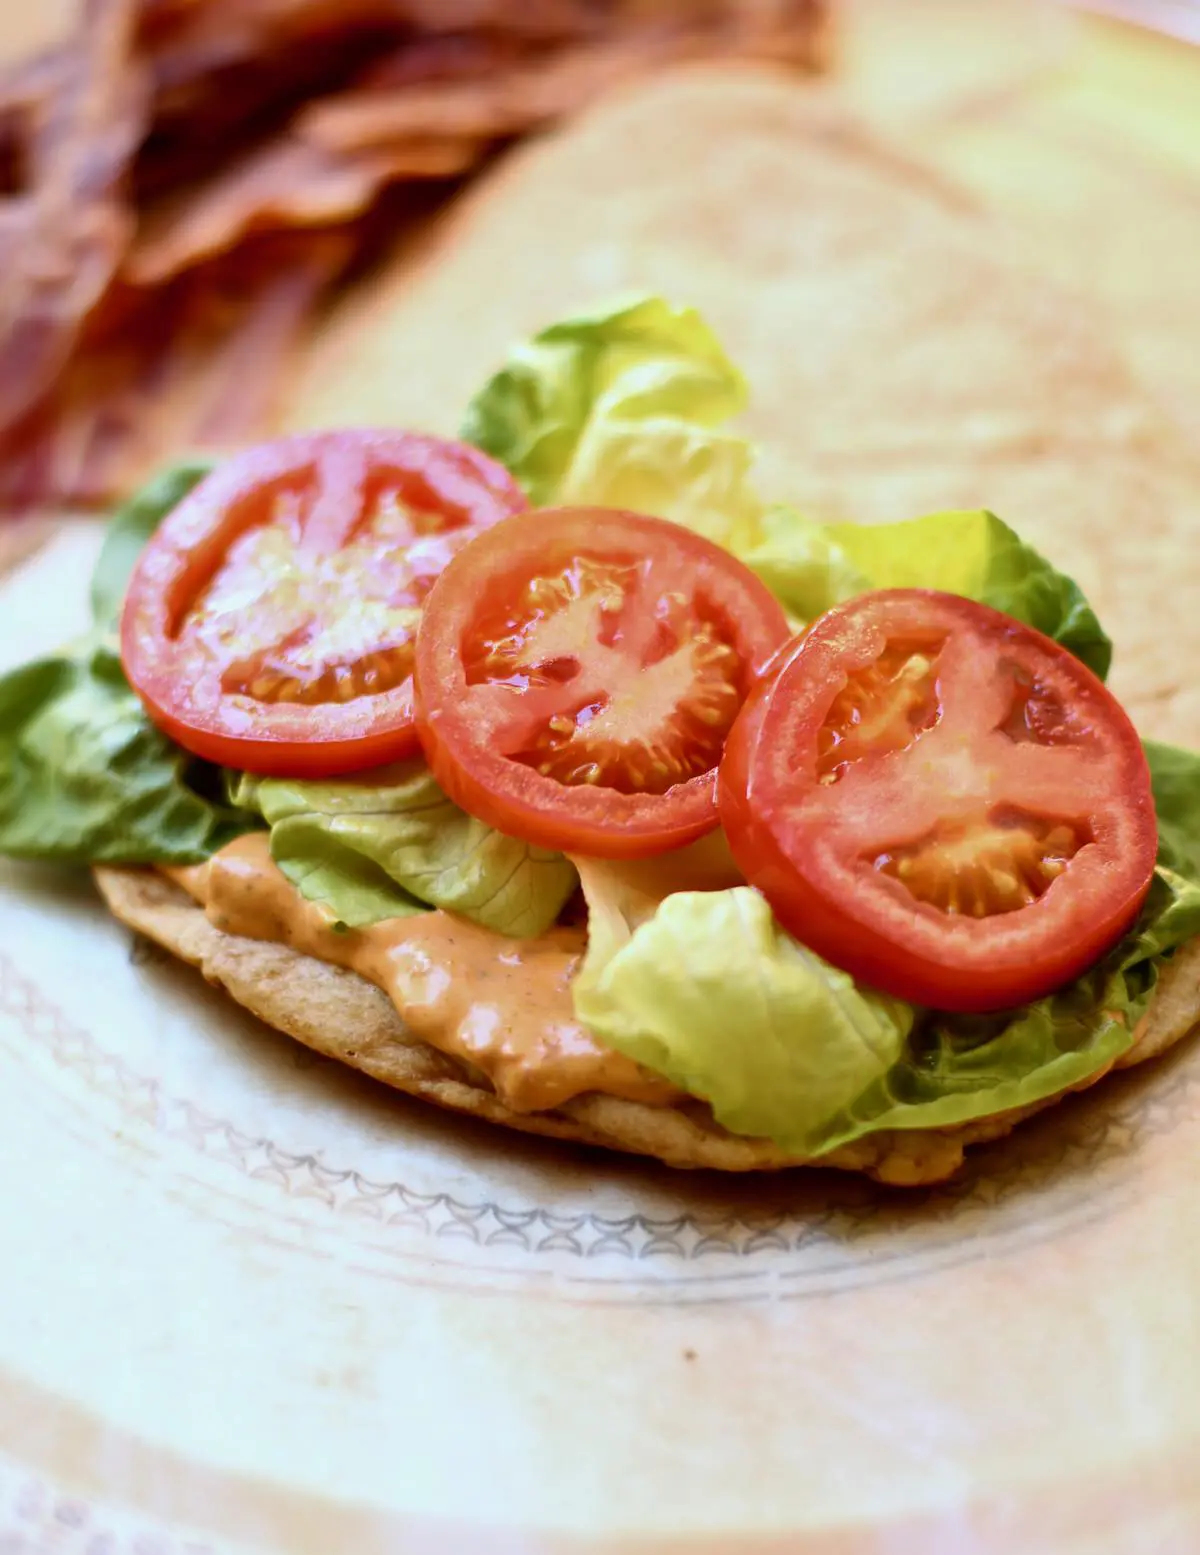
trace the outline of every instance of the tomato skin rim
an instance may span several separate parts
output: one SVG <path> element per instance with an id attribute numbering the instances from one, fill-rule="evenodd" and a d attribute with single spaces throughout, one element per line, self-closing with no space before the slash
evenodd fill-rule
<path id="1" fill-rule="evenodd" d="M 768 901 L 781 926 L 816 953 L 864 983 L 919 1006 L 968 1013 L 1008 1010 L 1049 994 L 1086 972 L 1133 926 L 1152 882 L 1157 850 L 1157 828 L 1148 763 L 1131 720 L 1093 672 L 1051 639 L 976 602 L 924 590 L 892 590 L 857 598 L 823 616 L 779 655 L 748 697 L 731 729 L 718 775 L 718 809 L 738 868 Z M 911 903 L 912 934 L 888 939 L 869 909 L 879 883 L 861 870 L 872 892 L 865 898 L 831 889 L 812 844 L 796 827 L 795 807 L 781 803 L 768 755 L 781 747 L 781 710 L 792 706 L 799 681 L 811 673 L 815 648 L 837 628 L 830 619 L 870 598 L 882 599 L 902 595 L 981 613 L 1016 629 L 1056 663 L 1069 665 L 1070 674 L 1105 715 L 1104 733 L 1120 756 L 1124 782 L 1112 808 L 1127 812 L 1137 856 L 1121 860 L 1123 880 L 1071 941 L 1042 946 L 1042 959 L 1031 960 L 1031 927 L 1049 929 L 1047 904 L 1053 891 L 1059 904 L 1071 869 L 1031 906 L 981 919 L 935 919 L 930 911 Z M 995 927 L 1022 917 L 1020 933 Z M 1071 927 L 1069 909 L 1057 913 Z M 791 752 L 796 765 L 808 754 Z M 1083 900 L 1076 915 L 1094 906 Z M 937 923 L 937 932 L 923 932 L 923 927 Z"/>
<path id="2" fill-rule="evenodd" d="M 389 710 L 391 716 L 403 721 L 383 733 L 343 739 L 323 738 L 314 742 L 281 734 L 262 739 L 205 733 L 178 719 L 142 689 L 136 692 L 152 723 L 184 751 L 214 764 L 259 777 L 304 780 L 320 780 L 355 776 L 415 756 L 421 750 L 412 718 L 411 688 L 397 688 L 407 691 L 402 702 L 393 702 Z M 383 703 L 383 696 L 372 699 Z"/>
<path id="3" fill-rule="evenodd" d="M 263 703 L 235 704 L 230 694 L 208 695 L 206 706 L 198 706 L 200 671 L 216 672 L 217 660 L 173 636 L 180 603 L 198 577 L 211 574 L 234 539 L 254 522 L 253 509 L 306 474 L 315 480 L 324 460 L 351 458 L 369 480 L 383 472 L 419 488 L 429 502 L 468 513 L 463 528 L 483 528 L 528 507 L 526 496 L 508 470 L 473 446 L 425 434 L 385 429 L 342 429 L 292 435 L 249 447 L 221 463 L 168 513 L 140 556 L 127 589 L 120 620 L 121 659 L 126 676 L 154 725 L 190 754 L 255 775 L 309 778 L 347 776 L 417 754 L 419 744 L 414 722 L 412 680 L 371 696 L 320 704 Z"/>
<path id="4" fill-rule="evenodd" d="M 748 628 L 738 620 L 748 684 L 787 637 L 787 620 L 777 599 L 731 553 L 669 520 L 617 509 L 562 507 L 528 512 L 505 520 L 476 538 L 453 558 L 429 594 L 417 638 L 414 672 L 416 725 L 420 744 L 437 783 L 457 805 L 498 830 L 546 848 L 604 859 L 644 859 L 685 846 L 718 828 L 715 767 L 657 795 L 562 783 L 474 744 L 464 709 L 467 685 L 461 650 L 473 613 L 472 573 L 493 561 L 505 576 L 519 577 L 522 564 L 544 559 L 546 530 L 553 525 L 587 526 L 586 549 L 603 556 L 604 533 L 620 534 L 626 548 L 631 520 L 640 533 L 686 554 L 705 580 L 720 580 L 722 595 L 752 607 Z"/>

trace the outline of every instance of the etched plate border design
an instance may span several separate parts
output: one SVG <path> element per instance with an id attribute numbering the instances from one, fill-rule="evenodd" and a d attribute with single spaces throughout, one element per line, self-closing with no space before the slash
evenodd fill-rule
<path id="1" fill-rule="evenodd" d="M 157 1081 L 138 1073 L 69 1018 L 6 955 L 0 954 L 0 1013 L 14 1018 L 60 1062 L 82 1072 L 99 1091 L 157 1131 L 288 1195 L 323 1202 L 333 1211 L 384 1226 L 412 1228 L 436 1240 L 537 1254 L 568 1254 L 584 1259 L 613 1255 L 641 1261 L 659 1257 L 692 1262 L 710 1255 L 747 1259 L 761 1253 L 794 1253 L 823 1242 L 844 1245 L 876 1228 L 884 1195 L 794 1215 L 774 1209 L 754 1218 L 739 1212 L 658 1216 L 640 1213 L 612 1217 L 593 1212 L 559 1213 L 538 1205 L 514 1206 L 488 1201 L 464 1201 L 447 1192 L 423 1193 L 398 1181 L 376 1181 L 352 1168 L 334 1169 L 312 1155 L 287 1152 L 267 1138 L 246 1133 L 186 1100 L 165 1095 Z M 1094 1183 L 1095 1168 L 1129 1152 L 1134 1121 L 1164 1133 L 1200 1110 L 1200 1071 L 1176 1076 L 1165 1094 L 1121 1098 L 1113 1107 L 1074 1117 L 1054 1160 L 1038 1166 L 1073 1167 L 1076 1182 Z M 989 1160 L 987 1174 L 961 1178 L 922 1194 L 922 1225 L 947 1227 L 972 1209 L 985 1208 L 994 1221 L 998 1207 L 1028 1187 L 1033 1169 L 1026 1159 Z M 1086 1189 L 1074 1195 L 1065 1218 L 1095 1220 L 1097 1194 Z M 918 1261 L 946 1251 L 927 1247 L 911 1255 Z M 981 1257 L 989 1238 L 971 1237 Z M 1012 1235 L 1012 1224 L 996 1225 L 997 1234 Z M 913 1259 L 885 1258 L 884 1263 L 909 1265 Z"/>

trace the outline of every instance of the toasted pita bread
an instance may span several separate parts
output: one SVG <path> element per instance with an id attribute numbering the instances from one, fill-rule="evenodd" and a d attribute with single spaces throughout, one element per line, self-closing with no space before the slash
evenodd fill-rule
<path id="1" fill-rule="evenodd" d="M 314 1050 L 341 1061 L 398 1090 L 445 1108 L 534 1134 L 656 1158 L 674 1167 L 746 1172 L 809 1164 L 859 1171 L 886 1184 L 913 1186 L 943 1181 L 962 1165 L 965 1148 L 1004 1137 L 1023 1119 L 1058 1101 L 1058 1097 L 953 1129 L 880 1132 L 836 1150 L 814 1163 L 788 1156 L 767 1141 L 732 1136 L 717 1124 L 706 1107 L 696 1101 L 661 1108 L 601 1095 L 585 1095 L 549 1112 L 517 1113 L 504 1105 L 480 1075 L 410 1035 L 387 996 L 360 977 L 275 944 L 228 935 L 210 924 L 202 909 L 171 882 L 151 871 L 103 866 L 93 871 L 108 907 L 122 922 L 196 968 L 258 1018 Z M 1165 973 L 1137 1042 L 1123 1060 L 1126 1065 L 1160 1053 L 1184 1036 L 1200 1017 L 1200 941 L 1196 941 L 1177 954 Z"/>
<path id="2" fill-rule="evenodd" d="M 1081 302 L 1046 285 L 960 193 L 869 141 L 826 102 L 762 71 L 686 72 L 607 105 L 577 128 L 515 156 L 326 329 L 289 401 L 287 427 L 393 422 L 454 433 L 468 397 L 518 336 L 614 288 L 656 289 L 699 305 L 711 319 L 753 388 L 752 430 L 763 440 L 766 493 L 820 514 L 885 520 L 952 506 L 992 506 L 1082 581 L 1117 640 L 1116 688 L 1147 734 L 1200 745 L 1200 690 L 1184 669 L 1200 652 L 1200 622 L 1192 612 L 1163 630 L 1160 602 L 1200 591 L 1200 553 L 1188 542 L 1200 479 Z M 797 1165 L 769 1143 L 729 1136 L 699 1102 L 659 1108 L 593 1095 L 538 1115 L 510 1112 L 480 1077 L 410 1037 L 386 996 L 357 977 L 278 946 L 223 935 L 177 888 L 150 872 L 101 869 L 97 879 L 116 916 L 193 965 L 268 1024 L 407 1093 L 518 1129 L 656 1157 L 675 1166 L 739 1171 Z M 821 1159 L 897 1185 L 934 1182 L 955 1172 L 968 1146 L 1001 1137 L 1048 1102 L 945 1131 L 881 1132 Z M 1200 940 L 1174 956 L 1125 1064 L 1159 1053 L 1188 1033 L 1200 1016 Z"/>

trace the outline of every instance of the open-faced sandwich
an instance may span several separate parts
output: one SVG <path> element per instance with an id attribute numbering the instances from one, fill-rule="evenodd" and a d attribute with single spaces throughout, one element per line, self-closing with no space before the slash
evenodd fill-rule
<path id="1" fill-rule="evenodd" d="M 388 429 L 303 434 L 164 475 L 117 516 L 96 569 L 91 636 L 0 681 L 0 852 L 93 865 L 108 906 L 277 1028 L 406 1092 L 529 1131 L 730 1171 L 820 1162 L 903 1184 L 939 1180 L 960 1165 L 964 1147 L 1184 1036 L 1200 1014 L 1200 756 L 1142 741 L 1105 684 L 1111 644 L 1080 590 L 990 512 L 946 512 L 888 525 L 819 524 L 758 497 L 749 445 L 722 426 L 742 406 L 741 380 L 697 314 L 647 297 L 563 321 L 522 344 L 467 408 L 459 442 Z"/>

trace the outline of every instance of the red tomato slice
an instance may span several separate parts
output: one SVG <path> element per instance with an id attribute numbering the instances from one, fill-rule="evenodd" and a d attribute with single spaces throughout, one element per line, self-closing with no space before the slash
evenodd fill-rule
<path id="1" fill-rule="evenodd" d="M 168 515 L 140 557 L 121 617 L 124 670 L 155 722 L 185 749 L 224 765 L 264 774 L 318 777 L 357 771 L 398 759 L 416 750 L 411 673 L 417 623 L 424 599 L 451 556 L 477 534 L 527 504 L 507 471 L 472 447 L 402 432 L 342 431 L 293 437 L 250 449 L 223 464 Z"/>
<path id="2" fill-rule="evenodd" d="M 488 530 L 455 557 L 431 592 L 418 636 L 415 672 L 418 727 L 427 758 L 439 783 L 463 808 L 502 831 L 541 845 L 599 857 L 641 857 L 679 846 L 716 828 L 715 771 L 726 735 L 760 666 L 788 637 L 784 612 L 769 591 L 730 553 L 666 520 L 606 509 L 580 508 L 528 514 Z"/>
<path id="3" fill-rule="evenodd" d="M 1132 723 L 1100 681 L 1060 645 L 988 607 L 932 590 L 896 590 L 864 595 L 827 613 L 786 650 L 752 693 L 729 736 L 719 778 L 720 815 L 735 859 L 789 932 L 829 961 L 881 989 L 920 1005 L 978 1012 L 1011 1007 L 1059 988 L 1093 964 L 1132 923 L 1149 887 L 1156 857 L 1157 831 L 1148 765 Z"/>

